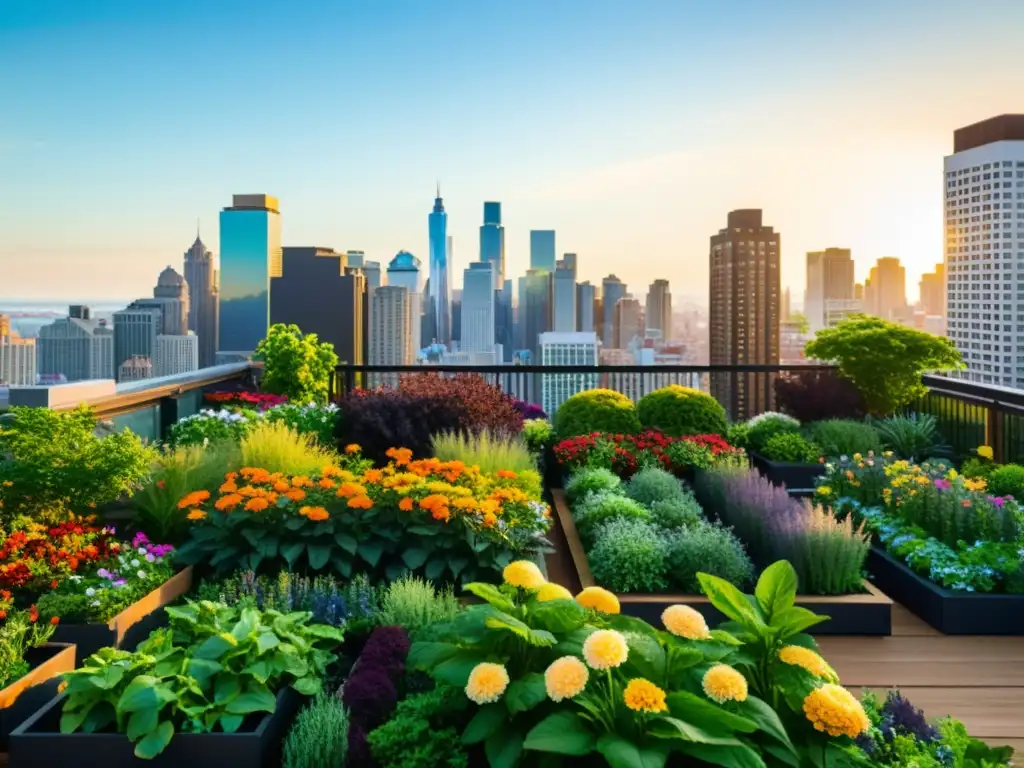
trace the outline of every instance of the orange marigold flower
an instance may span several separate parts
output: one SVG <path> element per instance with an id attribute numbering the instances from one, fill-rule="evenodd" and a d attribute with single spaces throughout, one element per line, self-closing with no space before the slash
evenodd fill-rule
<path id="1" fill-rule="evenodd" d="M 344 452 L 349 455 L 361 452 L 361 447 L 357 444 L 353 443 L 345 446 Z"/>
<path id="2" fill-rule="evenodd" d="M 451 516 L 450 511 L 447 507 L 442 506 L 433 508 L 432 515 L 433 519 L 440 521 L 448 522 Z"/>
<path id="3" fill-rule="evenodd" d="M 323 506 L 305 506 L 300 509 L 300 514 L 313 521 L 321 521 L 326 520 L 330 517 L 328 512 Z"/>
<path id="4" fill-rule="evenodd" d="M 262 497 L 256 497 L 258 498 L 253 498 L 248 501 L 245 506 L 245 510 L 255 512 L 264 511 L 269 507 L 269 503 L 267 499 Z"/>
<path id="5" fill-rule="evenodd" d="M 306 493 L 301 489 L 294 488 L 284 493 L 288 498 L 295 502 L 303 501 L 306 497 Z"/>
<path id="6" fill-rule="evenodd" d="M 34 604 L 30 606 L 29 612 L 29 616 L 30 622 L 35 623 L 38 619 L 39 615 L 37 606 Z"/>
<path id="7" fill-rule="evenodd" d="M 442 494 L 431 494 L 420 500 L 419 505 L 422 509 L 428 510 L 432 510 L 443 507 L 447 507 L 450 502 L 449 501 L 448 497 Z"/>
<path id="8" fill-rule="evenodd" d="M 487 499 L 480 503 L 479 510 L 486 515 L 488 514 L 495 515 L 501 512 L 501 507 L 498 501 L 491 499 Z"/>
<path id="9" fill-rule="evenodd" d="M 412 511 L 414 506 L 412 498 L 407 497 L 403 497 L 400 501 L 398 506 L 401 511 Z"/>
<path id="10" fill-rule="evenodd" d="M 408 464 L 412 457 L 412 450 L 405 448 L 389 448 L 386 452 L 386 456 L 394 461 L 395 464 L 400 466 Z"/>
<path id="11" fill-rule="evenodd" d="M 257 489 L 250 485 L 246 485 L 237 489 L 237 493 L 242 496 L 247 497 L 253 497 L 258 495 Z"/>
<path id="12" fill-rule="evenodd" d="M 243 497 L 238 494 L 230 494 L 219 498 L 215 504 L 216 509 L 223 511 L 235 509 L 234 508 L 243 501 Z"/>
<path id="13" fill-rule="evenodd" d="M 193 521 L 205 519 L 207 516 L 206 512 L 198 509 L 194 509 L 187 514 L 187 519 Z"/>
<path id="14" fill-rule="evenodd" d="M 346 482 L 341 484 L 339 487 L 336 496 L 343 498 L 349 498 L 366 494 L 366 488 L 359 484 L 351 482 Z"/>
<path id="15" fill-rule="evenodd" d="M 291 482 L 292 486 L 297 488 L 306 487 L 310 487 L 313 485 L 311 480 L 306 476 L 300 475 L 292 478 Z"/>
<path id="16" fill-rule="evenodd" d="M 489 512 L 484 515 L 483 522 L 484 526 L 488 527 L 492 527 L 497 524 L 498 518 L 492 513 Z"/>
<path id="17" fill-rule="evenodd" d="M 274 483 L 274 490 L 280 493 L 286 493 L 290 490 L 291 486 L 288 482 L 282 481 L 280 480 Z"/>
<path id="18" fill-rule="evenodd" d="M 497 473 L 497 477 L 505 479 L 513 479 L 517 477 L 517 473 L 513 471 L 509 470 L 499 470 Z"/>
<path id="19" fill-rule="evenodd" d="M 378 469 L 370 469 L 365 472 L 362 478 L 364 482 L 372 484 L 380 483 L 384 475 L 383 471 Z"/>
<path id="20" fill-rule="evenodd" d="M 319 487 L 323 489 L 332 489 L 336 487 L 334 481 L 329 478 L 323 476 L 318 482 Z"/>
<path id="21" fill-rule="evenodd" d="M 359 495 L 353 497 L 348 500 L 347 505 L 349 508 L 360 509 L 371 509 L 373 506 L 373 502 L 367 495 Z"/>
<path id="22" fill-rule="evenodd" d="M 237 492 L 238 488 L 237 484 L 233 481 L 227 481 L 218 488 L 221 493 L 232 493 Z"/>

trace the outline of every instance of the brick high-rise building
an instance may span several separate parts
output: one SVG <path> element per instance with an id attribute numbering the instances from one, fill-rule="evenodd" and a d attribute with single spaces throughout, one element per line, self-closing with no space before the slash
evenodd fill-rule
<path id="1" fill-rule="evenodd" d="M 741 209 L 728 213 L 727 227 L 710 237 L 710 364 L 718 365 L 778 364 L 780 339 L 780 234 L 771 227 L 763 226 L 761 209 Z M 712 394 L 724 405 L 734 420 L 744 419 L 773 408 L 773 375 L 758 373 L 722 374 L 711 376 Z"/>

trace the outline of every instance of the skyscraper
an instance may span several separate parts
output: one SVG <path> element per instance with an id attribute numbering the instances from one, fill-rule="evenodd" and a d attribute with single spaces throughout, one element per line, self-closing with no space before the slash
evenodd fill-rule
<path id="1" fill-rule="evenodd" d="M 643 333 L 641 307 L 638 299 L 628 298 L 623 298 L 616 302 L 613 326 L 613 346 L 617 349 L 627 349 L 634 338 Z"/>
<path id="2" fill-rule="evenodd" d="M 133 303 L 137 306 L 158 306 L 162 313 L 162 334 L 178 336 L 186 335 L 188 331 L 188 319 L 190 312 L 190 288 L 186 280 L 169 265 L 160 275 L 153 292 L 153 298 L 140 299 Z"/>
<path id="3" fill-rule="evenodd" d="M 530 350 L 533 360 L 539 360 L 539 338 L 541 334 L 550 331 L 552 327 L 552 299 L 553 277 L 551 272 L 540 269 L 529 269 L 526 274 L 524 283 L 525 291 L 525 300 L 521 300 L 520 311 L 520 322 L 523 327 L 523 339 L 522 348 Z"/>
<path id="4" fill-rule="evenodd" d="M 91 379 L 110 379 L 115 377 L 114 352 L 114 331 L 104 320 L 92 319 L 89 307 L 71 306 L 68 317 L 41 328 L 37 342 L 37 370 L 40 375 L 63 376 L 69 382 Z"/>
<path id="5" fill-rule="evenodd" d="M 550 273 L 555 271 L 556 263 L 555 230 L 530 230 L 530 268 L 536 270 L 544 270 Z"/>
<path id="6" fill-rule="evenodd" d="M 370 365 L 410 365 L 414 363 L 416 350 L 413 344 L 413 305 L 410 300 L 410 293 L 405 286 L 389 285 L 377 289 L 374 293 L 371 306 L 370 321 L 372 342 L 370 346 Z"/>
<path id="7" fill-rule="evenodd" d="M 577 294 L 577 315 L 576 332 L 596 332 L 595 322 L 596 312 L 596 288 L 589 281 L 576 284 Z"/>
<path id="8" fill-rule="evenodd" d="M 184 255 L 184 276 L 189 288 L 189 300 L 188 329 L 197 334 L 199 349 L 199 367 L 209 367 L 215 365 L 217 348 L 219 337 L 219 296 L 216 271 L 213 255 L 202 242 L 198 234 L 191 248 Z"/>
<path id="9" fill-rule="evenodd" d="M 547 332 L 540 335 L 539 342 L 540 354 L 538 362 L 546 366 L 598 366 L 598 342 L 596 334 L 592 332 Z M 566 399 L 579 392 L 598 387 L 598 374 L 594 373 L 545 374 L 542 378 L 540 405 L 547 413 L 552 414 Z"/>
<path id="10" fill-rule="evenodd" d="M 494 262 L 473 262 L 464 270 L 463 279 L 461 322 L 461 350 L 468 352 L 493 353 L 495 349 L 495 296 L 493 271 L 495 267 Z"/>
<path id="11" fill-rule="evenodd" d="M 284 247 L 281 274 L 272 278 L 270 296 L 270 324 L 295 324 L 305 333 L 315 333 L 320 341 L 331 343 L 340 361 L 349 364 L 365 363 L 366 330 L 364 318 L 367 286 L 367 281 L 360 268 L 347 266 L 347 255 L 329 247 Z"/>
<path id="12" fill-rule="evenodd" d="M 871 268 L 864 287 L 864 312 L 890 320 L 900 320 L 905 319 L 907 307 L 906 296 L 906 280 L 905 269 L 897 257 L 884 257 L 878 259 L 876 265 Z"/>
<path id="13" fill-rule="evenodd" d="M 553 275 L 553 299 L 552 324 L 554 332 L 563 332 L 568 333 L 575 332 L 577 327 L 577 301 L 575 257 L 571 254 L 566 255 L 574 257 L 570 260 L 559 260 Z"/>
<path id="14" fill-rule="evenodd" d="M 282 268 L 281 227 L 278 198 L 263 194 L 233 195 L 233 204 L 220 212 L 220 318 L 218 359 L 227 362 L 249 358 L 268 331 L 270 323 L 270 286 L 272 278 L 280 277 Z"/>
<path id="15" fill-rule="evenodd" d="M 504 287 L 505 273 L 505 246 L 504 229 L 501 222 L 501 202 L 484 202 L 483 219 L 483 224 L 480 228 L 480 261 L 493 264 L 494 290 L 500 290 Z"/>
<path id="16" fill-rule="evenodd" d="M 171 376 L 191 372 L 197 370 L 199 366 L 199 350 L 198 337 L 192 333 L 178 335 L 157 335 L 152 364 L 153 376 L 158 377 Z"/>
<path id="17" fill-rule="evenodd" d="M 926 315 L 944 315 L 946 310 L 945 285 L 945 265 L 941 263 L 936 265 L 935 272 L 922 274 L 919 284 L 919 305 Z"/>
<path id="18" fill-rule="evenodd" d="M 387 281 L 390 286 L 404 287 L 408 290 L 412 325 L 412 341 L 414 353 L 422 349 L 421 336 L 423 316 L 423 290 L 421 266 L 421 260 L 407 251 L 402 250 L 397 253 L 389 263 L 387 269 Z"/>
<path id="19" fill-rule="evenodd" d="M 36 338 L 22 338 L 18 333 L 11 330 L 9 317 L 0 314 L 0 384 L 22 387 L 35 385 L 37 373 L 37 359 Z"/>
<path id="20" fill-rule="evenodd" d="M 658 279 L 650 284 L 646 298 L 645 307 L 645 330 L 658 330 L 660 340 L 668 340 L 672 338 L 672 297 L 668 280 Z"/>
<path id="21" fill-rule="evenodd" d="M 945 157 L 946 309 L 948 336 L 956 343 L 968 368 L 958 375 L 971 381 L 1024 388 L 1024 343 L 1018 333 L 1024 322 L 1024 225 L 1024 114 L 998 116 L 954 131 L 954 154 Z"/>
<path id="22" fill-rule="evenodd" d="M 451 320 L 447 225 L 447 216 L 438 187 L 433 209 L 428 218 L 429 240 L 429 270 L 430 278 L 427 309 L 430 337 L 425 342 L 436 342 L 447 347 L 451 341 Z"/>
<path id="23" fill-rule="evenodd" d="M 626 296 L 626 285 L 619 280 L 616 275 L 612 274 L 602 280 L 602 321 L 601 340 L 605 348 L 614 348 L 614 323 L 615 307 L 618 301 Z"/>
<path id="24" fill-rule="evenodd" d="M 709 299 L 710 363 L 716 365 L 778 364 L 780 333 L 780 235 L 771 227 L 763 225 L 761 209 L 740 209 L 728 213 L 727 227 L 710 237 L 710 294 Z M 741 420 L 773 408 L 774 399 L 774 376 L 764 374 L 724 373 L 711 375 L 711 392 L 726 408 L 733 420 Z"/>
<path id="25" fill-rule="evenodd" d="M 808 320 L 810 330 L 813 334 L 827 326 L 825 319 L 827 303 L 831 301 L 845 301 L 854 299 L 854 263 L 849 249 L 831 247 L 819 252 L 808 252 L 806 258 L 806 286 L 804 298 L 804 313 Z"/>
<path id="26" fill-rule="evenodd" d="M 124 380 L 122 367 L 126 362 L 131 361 L 127 369 L 132 381 L 147 378 L 143 374 L 148 371 L 149 376 L 153 375 L 152 361 L 155 355 L 157 338 L 161 333 L 163 320 L 161 310 L 154 306 L 139 307 L 134 304 L 113 314 L 114 326 L 114 366 L 118 373 L 118 381 Z M 148 361 L 148 367 L 143 364 L 143 360 Z"/>

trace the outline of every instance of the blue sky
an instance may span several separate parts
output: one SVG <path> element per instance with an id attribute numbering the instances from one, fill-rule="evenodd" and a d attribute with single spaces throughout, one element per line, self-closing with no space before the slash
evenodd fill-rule
<path id="1" fill-rule="evenodd" d="M 802 294 L 804 252 L 832 245 L 852 247 L 861 277 L 878 256 L 898 255 L 907 262 L 911 295 L 919 274 L 941 259 L 942 156 L 951 150 L 953 128 L 1003 112 L 1021 111 L 1024 75 L 1019 33 L 1024 26 L 1024 2 L 986 0 L 966 15 L 963 3 L 867 0 L 859 3 L 555 0 L 518 2 L 391 0 L 367 2 L 73 2 L 0 0 L 0 296 L 34 298 L 128 297 L 149 292 L 162 266 L 179 264 L 200 217 L 205 242 L 217 251 L 216 214 L 236 192 L 267 192 L 281 199 L 284 243 L 361 249 L 382 262 L 404 247 L 427 261 L 427 220 L 436 179 L 441 180 L 459 270 L 476 257 L 483 200 L 503 201 L 510 271 L 526 269 L 530 228 L 557 230 L 557 251 L 576 251 L 584 279 L 615 272 L 640 293 L 654 277 L 668 277 L 676 294 L 706 295 L 707 241 L 732 207 L 760 207 L 782 233 L 783 281 Z"/>

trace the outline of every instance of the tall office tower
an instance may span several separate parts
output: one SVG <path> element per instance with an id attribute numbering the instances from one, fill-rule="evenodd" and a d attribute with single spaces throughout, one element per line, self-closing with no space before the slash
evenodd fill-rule
<path id="1" fill-rule="evenodd" d="M 577 310 L 576 331 L 583 332 L 595 332 L 596 288 L 588 281 L 576 285 L 577 298 L 576 305 Z"/>
<path id="2" fill-rule="evenodd" d="M 364 260 L 362 270 L 366 278 L 368 295 L 372 296 L 373 291 L 382 286 L 382 271 L 380 261 Z M 356 265 L 347 265 L 351 267 Z"/>
<path id="3" fill-rule="evenodd" d="M 546 366 L 598 366 L 598 340 L 595 332 L 547 332 L 540 335 L 539 342 L 540 353 L 539 364 Z M 579 392 L 598 387 L 598 374 L 585 373 L 545 374 L 542 378 L 540 405 L 546 413 L 553 414 L 566 399 Z"/>
<path id="4" fill-rule="evenodd" d="M 188 321 L 190 313 L 190 287 L 184 277 L 177 273 L 172 267 L 168 266 L 160 275 L 153 292 L 153 299 L 140 299 L 134 304 L 144 306 L 156 306 L 161 309 L 163 322 L 161 333 L 169 335 L 185 335 L 188 331 Z"/>
<path id="5" fill-rule="evenodd" d="M 197 336 L 192 333 L 181 335 L 158 335 L 156 339 L 155 352 L 153 362 L 153 376 L 158 377 L 169 376 L 191 372 L 199 369 L 199 341 Z"/>
<path id="6" fill-rule="evenodd" d="M 452 289 L 451 293 L 452 339 L 452 350 L 456 350 L 461 348 L 462 335 L 462 304 L 463 294 L 461 289 Z"/>
<path id="7" fill-rule="evenodd" d="M 897 257 L 884 257 L 878 259 L 876 265 L 872 267 L 864 286 L 864 300 L 865 313 L 889 320 L 900 320 L 905 319 L 907 307 L 906 296 L 906 281 L 905 270 Z"/>
<path id="8" fill-rule="evenodd" d="M 137 358 L 152 361 L 155 354 L 157 336 L 162 335 L 163 319 L 161 310 L 154 306 L 138 306 L 134 303 L 123 310 L 113 313 L 114 329 L 114 369 L 119 371 L 122 364 L 131 359 Z M 129 367 L 132 372 L 133 380 L 138 380 L 141 368 L 137 360 Z M 152 376 L 152 365 L 148 368 Z"/>
<path id="9" fill-rule="evenodd" d="M 110 379 L 115 377 L 114 352 L 114 330 L 103 320 L 92 319 L 89 307 L 75 305 L 70 308 L 69 316 L 41 328 L 37 342 L 37 371 L 39 375 L 62 376 L 69 382 L 92 379 Z"/>
<path id="10" fill-rule="evenodd" d="M 451 322 L 450 293 L 447 227 L 447 216 L 438 187 L 433 209 L 428 218 L 429 240 L 429 273 L 430 277 L 426 311 L 430 333 L 424 342 L 435 342 L 448 347 L 451 341 Z"/>
<path id="11" fill-rule="evenodd" d="M 473 262 L 464 270 L 463 279 L 461 322 L 461 350 L 468 352 L 493 353 L 495 349 L 495 297 L 493 272 L 495 267 L 494 262 Z"/>
<path id="12" fill-rule="evenodd" d="M 514 352 L 513 335 L 514 330 L 513 297 L 512 281 L 506 278 L 501 289 L 495 292 L 495 343 L 501 347 L 503 362 L 510 363 Z"/>
<path id="13" fill-rule="evenodd" d="M 331 343 L 340 361 L 350 364 L 364 363 L 365 328 L 363 316 L 367 280 L 360 269 L 347 266 L 347 255 L 327 247 L 283 247 L 282 269 L 280 275 L 272 278 L 270 293 L 270 324 L 295 324 L 305 333 L 315 333 L 320 341 Z"/>
<path id="14" fill-rule="evenodd" d="M 501 202 L 483 202 L 483 223 L 480 229 L 480 248 L 479 261 L 493 263 L 494 290 L 503 290 L 505 278 L 505 233 L 501 221 Z"/>
<path id="15" fill-rule="evenodd" d="M 790 322 L 792 312 L 791 299 L 791 292 L 789 287 L 787 285 L 783 292 L 780 312 L 781 322 Z"/>
<path id="16" fill-rule="evenodd" d="M 946 312 L 948 334 L 961 352 L 967 368 L 958 375 L 970 381 L 1024 388 L 1024 344 L 1017 332 L 1024 324 L 1024 251 L 1024 114 L 998 116 L 954 131 L 954 153 L 945 158 L 945 222 Z"/>
<path id="17" fill-rule="evenodd" d="M 709 308 L 710 362 L 715 365 L 778 364 L 780 345 L 780 234 L 762 223 L 762 209 L 742 209 L 729 212 L 726 227 L 710 237 L 710 283 Z M 766 374 L 723 374 L 711 375 L 711 392 L 727 410 L 733 420 L 743 420 L 774 407 L 774 376 Z"/>
<path id="18" fill-rule="evenodd" d="M 863 301 L 864 299 L 864 283 L 856 283 L 854 287 L 854 298 Z"/>
<path id="19" fill-rule="evenodd" d="M 123 383 L 133 382 L 153 378 L 154 374 L 154 369 L 150 358 L 139 355 L 132 355 L 118 366 L 117 371 L 117 381 Z"/>
<path id="20" fill-rule="evenodd" d="M 825 327 L 825 302 L 836 300 L 852 300 L 854 296 L 854 263 L 849 249 L 829 247 L 823 251 L 806 253 L 806 287 L 804 297 L 804 313 L 808 320 L 810 332 L 815 333 Z"/>
<path id="21" fill-rule="evenodd" d="M 37 357 L 36 338 L 22 338 L 18 333 L 11 330 L 10 325 L 10 319 L 6 316 L 0 314 L 0 384 L 20 387 L 36 385 L 37 367 Z"/>
<path id="22" fill-rule="evenodd" d="M 370 331 L 369 364 L 374 365 L 397 366 L 414 364 L 418 349 L 414 344 L 414 305 L 409 291 L 405 286 L 389 285 L 377 289 L 372 296 L 370 311 Z M 369 383 L 372 388 L 386 385 L 397 386 L 398 374 L 375 374 L 370 375 Z"/>
<path id="23" fill-rule="evenodd" d="M 413 350 L 418 351 L 421 347 L 421 336 L 423 317 L 423 290 L 421 260 L 407 251 L 402 250 L 397 253 L 387 265 L 387 285 L 405 287 L 408 291 L 411 308 L 413 341 Z"/>
<path id="24" fill-rule="evenodd" d="M 574 261 L 568 261 L 564 259 L 558 261 L 553 276 L 553 296 L 552 327 L 555 332 L 575 332 L 577 328 L 577 305 L 576 270 Z"/>
<path id="25" fill-rule="evenodd" d="M 603 345 L 607 348 L 614 348 L 614 322 L 615 308 L 618 301 L 626 296 L 626 285 L 619 280 L 616 275 L 612 274 L 602 280 L 602 299 L 601 338 Z"/>
<path id="26" fill-rule="evenodd" d="M 578 275 L 578 255 L 575 253 L 564 253 L 562 258 L 556 262 L 556 269 L 562 269 L 571 271 L 575 280 Z"/>
<path id="27" fill-rule="evenodd" d="M 919 305 L 925 314 L 943 316 L 946 310 L 945 285 L 945 264 L 941 263 L 936 265 L 935 272 L 922 274 L 919 284 Z"/>
<path id="28" fill-rule="evenodd" d="M 267 333 L 270 323 L 270 287 L 272 278 L 280 277 L 282 269 L 281 225 L 278 199 L 272 196 L 261 194 L 233 195 L 233 204 L 220 212 L 220 315 L 218 361 L 229 362 L 248 359 Z"/>
<path id="29" fill-rule="evenodd" d="M 627 349 L 634 338 L 643 335 L 643 322 L 640 302 L 636 299 L 630 298 L 622 298 L 616 304 L 613 325 L 613 341 L 615 349 Z"/>
<path id="30" fill-rule="evenodd" d="M 672 338 L 672 297 L 668 280 L 658 279 L 650 284 L 646 298 L 645 307 L 645 325 L 647 331 L 658 330 L 658 338 L 664 341 Z"/>
<path id="31" fill-rule="evenodd" d="M 534 270 L 543 270 L 550 273 L 555 271 L 556 263 L 555 230 L 530 230 L 530 268 Z"/>
<path id="32" fill-rule="evenodd" d="M 197 334 L 199 347 L 199 367 L 209 367 L 215 365 L 219 331 L 219 291 L 217 283 L 217 273 L 213 255 L 202 242 L 197 232 L 195 243 L 184 253 L 184 277 L 189 289 L 188 329 Z"/>
<path id="33" fill-rule="evenodd" d="M 348 250 L 346 254 L 347 258 L 347 266 L 352 267 L 363 268 L 365 261 L 365 252 L 361 250 Z"/>
<path id="34" fill-rule="evenodd" d="M 539 360 L 539 338 L 541 334 L 552 330 L 552 308 L 553 276 L 551 272 L 539 269 L 529 269 L 525 277 L 525 301 L 521 300 L 520 309 L 520 322 L 523 327 L 523 344 L 520 348 L 530 350 L 533 360 Z"/>

